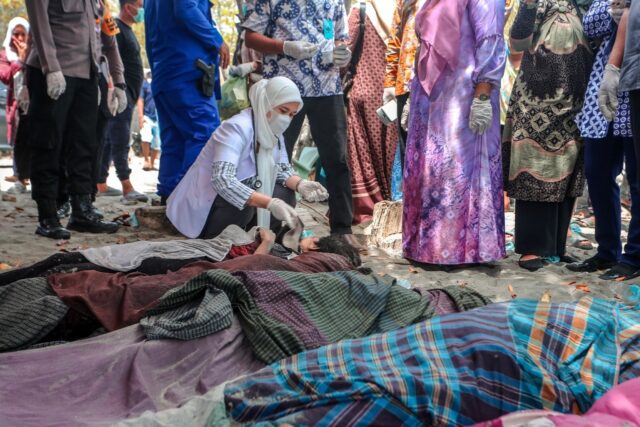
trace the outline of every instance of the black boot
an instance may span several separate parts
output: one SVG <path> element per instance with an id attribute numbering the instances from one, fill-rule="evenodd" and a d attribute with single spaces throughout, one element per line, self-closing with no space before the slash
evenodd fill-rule
<path id="1" fill-rule="evenodd" d="M 116 223 L 102 221 L 94 212 L 90 194 L 84 195 L 72 195 L 71 198 L 72 212 L 67 227 L 68 229 L 81 232 L 94 233 L 113 233 L 117 232 L 119 225 Z"/>
<path id="2" fill-rule="evenodd" d="M 36 234 L 49 238 L 59 240 L 68 240 L 71 236 L 70 232 L 62 226 L 57 216 L 56 207 L 56 200 L 43 199 L 36 201 L 38 208 L 39 224 L 36 230 Z"/>
<path id="3" fill-rule="evenodd" d="M 61 220 L 62 219 L 69 217 L 69 216 L 71 212 L 71 206 L 69 201 L 67 201 L 60 205 L 58 206 L 57 213 L 57 218 Z"/>

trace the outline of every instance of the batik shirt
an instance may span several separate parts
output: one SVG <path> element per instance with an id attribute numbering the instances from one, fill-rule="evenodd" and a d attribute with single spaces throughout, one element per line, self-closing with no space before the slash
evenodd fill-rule
<path id="1" fill-rule="evenodd" d="M 410 84 L 414 74 L 414 68 L 415 58 L 419 42 L 415 30 L 415 18 L 420 1 L 417 1 L 409 15 L 403 28 L 402 21 L 402 11 L 405 0 L 397 0 L 391 31 L 386 54 L 386 62 L 387 62 L 384 80 L 384 87 L 395 87 L 396 92 L 396 96 L 404 95 L 410 91 Z"/>
<path id="2" fill-rule="evenodd" d="M 348 39 L 344 0 L 255 0 L 253 5 L 248 3 L 247 17 L 242 27 L 269 37 L 286 41 L 304 41 L 323 45 L 312 59 L 306 60 L 297 60 L 283 54 L 265 55 L 263 65 L 263 76 L 268 79 L 278 76 L 287 77 L 297 85 L 303 97 L 317 97 L 338 95 L 343 94 L 339 68 L 330 63 L 324 63 L 321 52 L 327 41 L 325 37 L 325 29 L 328 23 L 332 23 L 333 27 L 334 40 L 344 41 Z"/>
<path id="3" fill-rule="evenodd" d="M 576 118 L 582 137 L 586 138 L 601 139 L 607 137 L 609 130 L 609 124 L 600 110 L 598 100 L 598 92 L 603 80 L 605 68 L 611 53 L 617 30 L 617 26 L 608 11 L 609 7 L 609 0 L 594 0 L 588 12 L 583 19 L 583 26 L 585 34 L 591 41 L 601 40 L 599 49 L 596 55 L 593 67 L 588 84 L 583 108 Z M 613 136 L 626 137 L 632 137 L 630 104 L 628 92 L 620 92 L 618 96 L 619 108 L 613 123 Z"/>

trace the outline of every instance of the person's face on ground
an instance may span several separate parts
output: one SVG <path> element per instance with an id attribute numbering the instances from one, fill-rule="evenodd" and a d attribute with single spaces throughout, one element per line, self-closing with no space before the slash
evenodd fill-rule
<path id="1" fill-rule="evenodd" d="M 316 237 L 307 237 L 309 238 L 304 238 L 300 240 L 300 252 L 304 253 L 305 252 L 317 251 L 319 249 L 318 248 L 317 244 L 319 239 Z"/>

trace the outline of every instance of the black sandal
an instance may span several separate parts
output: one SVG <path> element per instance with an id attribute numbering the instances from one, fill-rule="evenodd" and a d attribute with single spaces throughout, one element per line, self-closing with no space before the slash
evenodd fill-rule
<path id="1" fill-rule="evenodd" d="M 521 258 L 518 262 L 518 265 L 522 268 L 532 272 L 534 272 L 545 267 L 546 263 L 542 258 L 538 257 L 533 259 L 523 261 Z"/>
<path id="2" fill-rule="evenodd" d="M 605 273 L 599 277 L 603 280 L 625 281 L 640 277 L 640 268 L 627 264 L 623 262 L 619 262 L 618 264 L 613 267 Z"/>

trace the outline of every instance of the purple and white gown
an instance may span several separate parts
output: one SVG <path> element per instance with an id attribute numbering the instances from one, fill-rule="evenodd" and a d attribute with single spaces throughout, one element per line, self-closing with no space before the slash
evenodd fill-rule
<path id="1" fill-rule="evenodd" d="M 452 265 L 491 262 L 505 257 L 503 188 L 502 182 L 499 88 L 505 65 L 505 42 L 503 36 L 504 0 L 469 0 L 462 20 L 458 63 L 455 69 L 446 68 L 428 96 L 418 78 L 413 79 L 411 91 L 410 124 L 404 172 L 404 207 L 403 250 L 405 258 L 429 264 Z M 493 121 L 486 133 L 479 136 L 470 131 L 468 121 L 476 83 L 489 82 L 495 86 L 491 96 L 493 108 Z"/>

